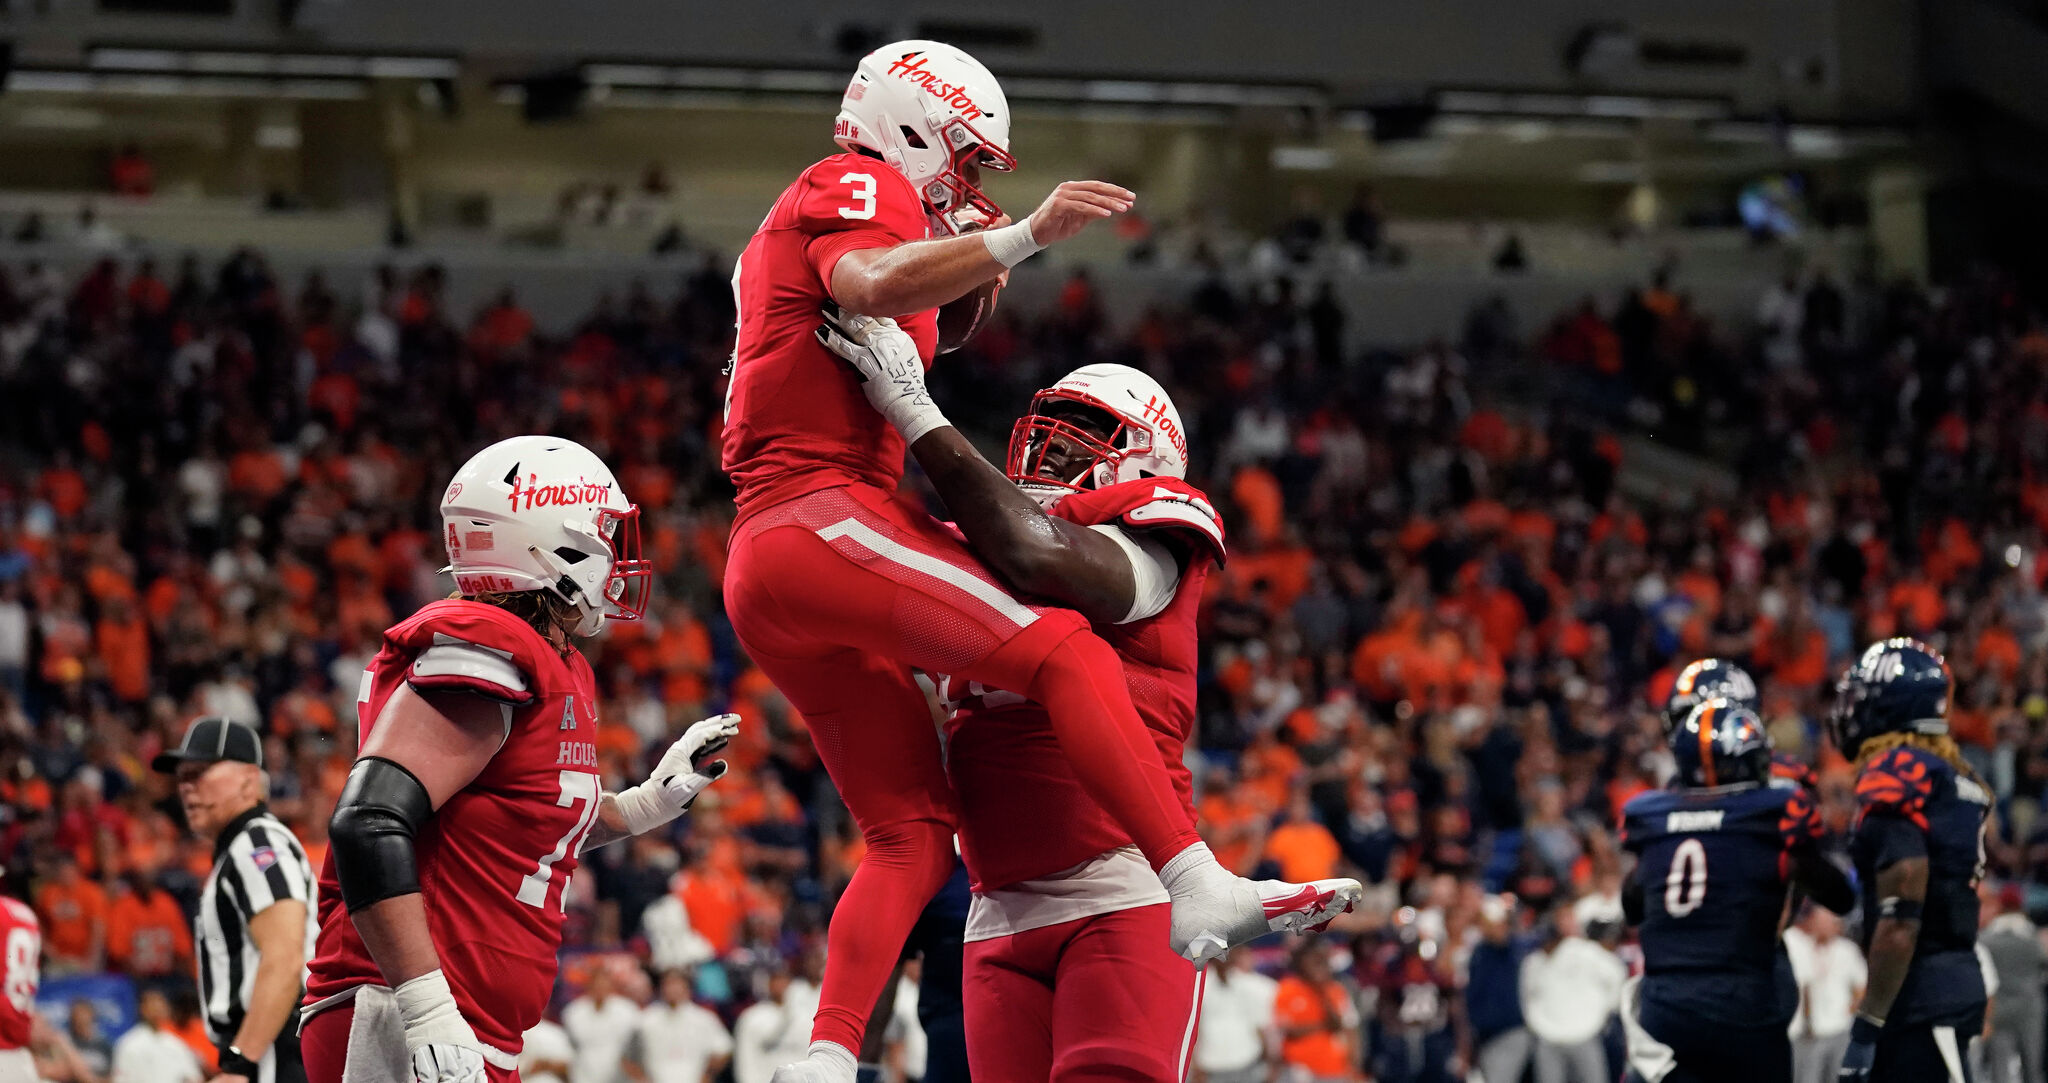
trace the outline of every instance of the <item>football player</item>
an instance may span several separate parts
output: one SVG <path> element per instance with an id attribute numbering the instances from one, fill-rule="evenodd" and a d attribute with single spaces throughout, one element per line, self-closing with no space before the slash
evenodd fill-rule
<path id="1" fill-rule="evenodd" d="M 1982 1031 L 1988 997 L 1975 949 L 1990 794 L 1948 734 L 1949 669 L 1939 652 L 1916 639 L 1894 638 L 1872 644 L 1841 678 L 1828 728 L 1840 751 L 1858 765 L 1851 850 L 1860 887 L 1868 981 L 1838 1077 L 1843 1083 L 1968 1082 L 1967 1044 Z"/>
<path id="2" fill-rule="evenodd" d="M 1803 787 L 1770 787 L 1771 750 L 1763 722 L 1752 708 L 1719 697 L 1697 704 L 1671 735 L 1671 751 L 1680 768 L 1672 789 L 1638 795 L 1623 811 L 1623 847 L 1639 858 L 1622 889 L 1627 920 L 1639 926 L 1645 973 L 1625 990 L 1623 1013 L 1632 1078 L 1640 1083 L 1789 1083 L 1793 1071 L 1787 1027 L 1799 1000 L 1779 934 L 1789 889 L 1795 882 L 1816 901 L 1841 914 L 1855 901 L 1848 880 L 1819 850 L 1824 830 L 1812 795 Z"/>
<path id="3" fill-rule="evenodd" d="M 1762 715 L 1758 685 L 1749 673 L 1733 661 L 1719 658 L 1706 658 L 1689 663 L 1675 678 L 1662 715 L 1665 735 L 1668 741 L 1698 705 L 1712 699 L 1722 699 L 1734 706 Z M 1790 756 L 1773 752 L 1771 760 L 1771 784 L 1775 786 L 1802 786 L 1818 796 L 1818 778 L 1811 766 Z"/>
<path id="4" fill-rule="evenodd" d="M 1761 707 L 1757 684 L 1748 672 L 1729 659 L 1705 658 L 1690 663 L 1675 677 L 1663 711 L 1664 734 L 1668 740 L 1690 717 L 1695 708 L 1711 699 L 1723 699 L 1733 706 L 1760 713 Z"/>
<path id="5" fill-rule="evenodd" d="M 39 988 L 41 935 L 38 917 L 29 905 L 10 896 L 0 894 L 0 1081 L 31 1082 L 40 1078 L 32 1047 L 32 1038 L 47 1027 L 36 1010 L 36 996 Z"/>
<path id="6" fill-rule="evenodd" d="M 458 597 L 432 603 L 390 629 L 364 674 L 358 697 L 359 754 L 334 812 L 319 892 L 320 927 L 303 1011 L 302 1051 L 310 1083 L 513 1081 L 524 1032 L 538 1022 L 554 987 L 568 881 L 583 850 L 669 823 L 726 770 L 724 760 L 706 760 L 737 731 L 731 714 L 695 723 L 666 753 L 648 780 L 618 793 L 601 790 L 595 742 L 598 714 L 592 669 L 572 640 L 597 633 L 608 617 L 634 619 L 645 613 L 652 569 L 639 555 L 638 513 L 601 459 L 571 440 L 525 435 L 491 445 L 466 462 L 439 505 Z"/>
<path id="7" fill-rule="evenodd" d="M 1129 837 L 1087 795 L 1048 731 L 1045 709 L 1020 694 L 946 676 L 946 768 L 959 802 L 962 852 L 975 885 L 966 934 L 964 990 L 971 1075 L 987 1079 L 1109 1077 L 1174 1081 L 1185 1076 L 1189 1029 L 1199 1004 L 1200 971 L 1168 948 L 1168 897 Z M 1097 364 L 1078 369 L 1038 393 L 1013 430 L 1005 471 L 997 471 L 944 419 L 912 443 L 912 450 L 975 552 L 1016 590 L 1073 606 L 1117 650 L 1132 694 L 1189 818 L 1194 812 L 1183 747 L 1194 729 L 1199 607 L 1207 574 L 1226 556 L 1223 526 L 1207 496 L 1186 482 L 1186 443 L 1178 412 L 1160 384 L 1127 365 Z M 819 338 L 863 373 L 863 389 L 883 415 L 917 430 L 903 398 L 930 404 L 912 342 L 889 321 L 830 313 Z M 1229 943 L 1272 930 L 1319 927 L 1354 904 L 1363 891 L 1355 880 L 1334 879 L 1307 884 L 1244 882 L 1253 927 L 1210 939 L 1192 955 L 1211 958 Z"/>
<path id="8" fill-rule="evenodd" d="M 1125 687 L 1120 660 L 1078 613 L 1020 601 L 951 533 L 897 492 L 907 440 L 867 406 L 855 376 L 813 338 L 821 305 L 895 318 L 915 342 L 920 370 L 936 353 L 936 308 L 986 287 L 1027 257 L 1133 205 L 1130 191 L 1094 180 L 1060 184 L 1026 220 L 1010 223 L 978 189 L 981 170 L 1010 170 L 1008 105 L 992 74 L 965 52 L 934 41 L 885 45 L 859 62 L 833 131 L 841 151 L 808 168 L 779 198 L 739 258 L 734 278 L 738 324 L 728 395 L 722 463 L 739 491 L 724 593 L 736 635 L 751 657 L 805 719 L 821 758 L 866 841 L 866 852 L 835 913 L 812 1057 L 794 1077 L 850 1082 L 865 1022 L 920 910 L 954 868 L 952 800 L 914 667 L 1025 694 L 1046 708 L 1051 731 L 1085 791 L 1137 845 L 1174 899 L 1173 936 L 1178 949 L 1231 937 L 1259 915 L 1200 841 Z"/>

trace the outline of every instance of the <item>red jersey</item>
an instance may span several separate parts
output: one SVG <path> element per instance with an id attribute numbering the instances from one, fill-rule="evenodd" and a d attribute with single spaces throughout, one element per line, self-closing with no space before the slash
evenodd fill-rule
<path id="1" fill-rule="evenodd" d="M 405 682 L 420 690 L 473 692 L 502 702 L 509 726 L 505 743 L 479 775 L 438 809 L 414 843 L 427 924 L 456 1002 L 481 1041 L 511 1054 L 520 1051 L 523 1032 L 538 1022 L 554 987 L 564 919 L 564 892 L 580 847 L 598 817 L 601 790 L 596 751 L 597 708 L 593 673 L 580 652 L 559 653 L 525 622 L 499 608 L 463 599 L 433 602 L 385 633 L 383 647 L 366 668 L 358 698 L 359 740 L 366 741 L 388 698 Z M 308 984 L 308 1004 L 363 984 L 386 984 L 346 913 L 331 851 L 324 862 L 318 895 L 320 928 Z"/>
<path id="2" fill-rule="evenodd" d="M 865 400 L 854 371 L 815 340 L 831 274 L 839 259 L 851 251 L 889 247 L 929 237 L 925 206 L 908 180 L 881 161 L 856 153 L 840 153 L 812 165 L 782 194 L 737 261 L 733 279 L 738 326 L 727 397 L 722 463 L 736 487 L 740 515 L 813 491 L 860 482 L 893 492 L 903 472 L 905 446 L 899 434 Z M 928 367 L 936 352 L 936 309 L 909 315 L 891 314 L 915 342 Z"/>
<path id="3" fill-rule="evenodd" d="M 1012 693 L 972 686 L 952 689 L 949 680 L 941 695 L 953 708 L 946 724 L 948 773 L 959 802 L 961 851 L 978 892 L 1045 877 L 1133 843 L 1119 826 L 1089 797 L 1068 766 L 1041 707 Z M 1211 504 L 1200 491 L 1180 480 L 1154 477 L 1065 496 L 1051 513 L 1081 525 L 1112 524 L 1128 531 L 1172 531 L 1193 553 L 1166 608 L 1150 618 L 1093 628 L 1122 658 L 1129 692 L 1192 819 L 1192 780 L 1183 762 L 1184 746 L 1194 726 L 1199 657 L 1197 615 L 1208 570 L 1225 556 L 1223 528 Z"/>
<path id="4" fill-rule="evenodd" d="M 4 949 L 4 958 L 0 958 L 0 1010 L 0 1052 L 28 1048 L 38 989 L 41 940 L 38 918 L 29 906 L 12 898 L 0 897 L 0 949 Z"/>

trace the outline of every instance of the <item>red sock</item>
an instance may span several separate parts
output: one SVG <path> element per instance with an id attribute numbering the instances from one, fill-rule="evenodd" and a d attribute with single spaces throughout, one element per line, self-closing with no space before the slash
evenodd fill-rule
<path id="1" fill-rule="evenodd" d="M 866 839 L 867 850 L 836 907 L 828 928 L 828 958 L 811 1040 L 835 1042 L 858 1057 L 870 1017 L 919 915 L 952 873 L 955 863 L 951 828 L 941 822 L 917 821 L 882 829 Z"/>
<path id="2" fill-rule="evenodd" d="M 1200 840 L 1143 721 L 1131 703 L 1121 659 L 1099 638 L 1085 631 L 1071 635 L 1047 657 L 1024 694 L 1046 708 L 1054 734 L 1075 773 L 1091 797 L 1128 833 L 1156 870 L 1182 850 Z"/>

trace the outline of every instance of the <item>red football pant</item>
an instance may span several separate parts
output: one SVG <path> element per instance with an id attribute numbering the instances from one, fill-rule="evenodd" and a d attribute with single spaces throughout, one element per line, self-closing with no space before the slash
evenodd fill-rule
<path id="1" fill-rule="evenodd" d="M 304 1023 L 300 1034 L 301 1056 L 308 1083 L 342 1083 L 348 1055 L 355 1005 L 351 1002 L 323 1010 Z M 485 1067 L 489 1083 L 520 1083 L 518 1070 L 502 1068 L 487 1062 Z"/>
<path id="2" fill-rule="evenodd" d="M 1169 948 L 1170 904 L 1162 903 L 1083 919 L 965 945 L 963 992 L 970 1075 L 978 1083 L 1033 1083 L 1104 1080 L 1176 1083 L 1187 1076 L 1205 974 Z"/>
<path id="3" fill-rule="evenodd" d="M 1157 866 L 1199 839 L 1128 695 L 1120 661 L 1075 612 L 1025 604 L 1010 595 L 953 535 L 917 507 L 871 486 L 844 486 L 809 494 L 748 516 L 734 527 L 725 585 L 728 614 L 747 653 L 805 719 L 820 756 L 868 846 L 841 902 L 846 919 L 830 923 L 826 972 L 812 1037 L 857 1050 L 871 1012 L 919 912 L 952 871 L 954 816 L 931 711 L 910 670 L 947 674 L 1026 695 L 1047 708 L 1053 730 L 1084 785 Z"/>

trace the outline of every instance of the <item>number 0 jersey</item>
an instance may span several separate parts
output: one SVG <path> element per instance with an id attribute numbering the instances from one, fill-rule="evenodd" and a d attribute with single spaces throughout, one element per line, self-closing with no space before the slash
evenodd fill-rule
<path id="1" fill-rule="evenodd" d="M 925 207 L 908 180 L 880 160 L 845 152 L 815 163 L 781 195 L 737 261 L 733 279 L 738 323 L 727 401 L 722 464 L 738 490 L 739 516 L 812 491 L 860 482 L 893 492 L 902 476 L 905 446 L 898 432 L 866 402 L 854 371 L 815 340 L 834 267 L 850 251 L 892 247 L 929 236 Z M 887 313 L 913 338 L 927 366 L 936 353 L 936 309 L 914 314 Z"/>
<path id="2" fill-rule="evenodd" d="M 1738 1026 L 1788 1023 L 1797 1001 L 1779 933 L 1796 850 L 1817 845 L 1825 829 L 1806 789 L 1749 786 L 1737 789 L 1655 791 L 1637 796 L 1624 807 L 1623 846 L 1638 855 L 1637 876 L 1646 897 L 1640 937 L 1644 960 L 1646 997 L 1682 1004 L 1708 1018 Z"/>
<path id="3" fill-rule="evenodd" d="M 1990 802 L 1988 791 L 1936 754 L 1910 745 L 1884 750 L 1861 769 L 1856 784 L 1858 811 L 1850 846 L 1858 877 L 1865 952 L 1878 920 L 1877 874 L 1900 860 L 1924 856 L 1929 868 L 1920 929 L 1912 965 L 1886 1019 L 1890 1022 L 1948 1024 L 1959 1020 L 1968 1023 L 1983 1010 L 1987 997 L 1974 949 L 1979 925 L 1979 900 L 1976 887 L 1982 875 L 1983 835 Z"/>
<path id="4" fill-rule="evenodd" d="M 437 809 L 414 843 L 429 930 L 462 1016 L 486 1045 L 516 1057 L 523 1032 L 538 1022 L 554 987 L 564 919 L 564 891 L 577 863 L 577 851 L 597 818 L 600 787 L 596 757 L 597 708 L 593 672 L 580 652 L 557 653 L 532 627 L 500 608 L 463 600 L 435 601 L 385 633 L 383 647 L 366 668 L 358 698 L 359 741 L 367 741 L 387 700 L 405 682 L 422 691 L 472 693 L 499 702 L 507 726 L 504 744 L 479 775 Z M 307 1004 L 315 1004 L 363 984 L 386 984 L 346 913 L 331 851 L 323 865 L 318 896 L 320 928 L 308 983 Z"/>
<path id="5" fill-rule="evenodd" d="M 39 979 L 41 937 L 38 918 L 29 906 L 13 898 L 0 897 L 0 961 L 0 1034 L 0 1052 L 26 1049 L 29 1043 Z"/>

